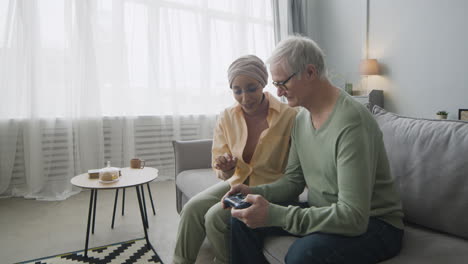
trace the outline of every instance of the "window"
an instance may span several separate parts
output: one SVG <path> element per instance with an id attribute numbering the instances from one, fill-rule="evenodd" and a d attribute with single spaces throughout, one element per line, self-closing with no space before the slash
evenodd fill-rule
<path id="1" fill-rule="evenodd" d="M 24 2 L 38 8 L 27 8 L 13 1 L 0 1 L 0 45 L 5 45 L 6 41 L 16 43 L 1 66 L 5 67 L 13 61 L 18 62 L 17 67 L 9 69 L 1 68 L 8 78 L 6 87 L 9 98 L 15 98 L 13 102 L 1 101 L 8 105 L 7 117 L 27 117 L 32 114 L 45 117 L 82 116 L 118 116 L 215 114 L 234 102 L 227 83 L 227 68 L 234 59 L 245 54 L 255 54 L 263 59 L 267 58 L 274 45 L 272 14 L 270 0 L 124 0 L 118 1 L 112 0 L 84 1 L 42 0 L 38 2 Z"/>

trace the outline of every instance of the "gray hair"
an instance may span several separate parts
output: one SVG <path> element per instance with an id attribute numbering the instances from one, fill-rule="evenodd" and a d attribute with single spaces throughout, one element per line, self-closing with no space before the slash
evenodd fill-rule
<path id="1" fill-rule="evenodd" d="M 311 64 L 316 68 L 319 79 L 326 79 L 327 71 L 324 60 L 324 53 L 314 41 L 306 37 L 298 36 L 291 36 L 286 39 L 281 41 L 276 47 L 267 62 L 271 65 L 281 65 L 289 74 L 296 73 L 300 74 L 306 67 L 306 65 Z"/>

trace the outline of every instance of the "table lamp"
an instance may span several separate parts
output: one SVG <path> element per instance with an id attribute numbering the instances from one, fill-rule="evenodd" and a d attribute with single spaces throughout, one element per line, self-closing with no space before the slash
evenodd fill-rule
<path id="1" fill-rule="evenodd" d="M 378 75 L 379 73 L 379 67 L 378 63 L 376 59 L 365 59 L 361 61 L 360 67 L 360 71 L 361 75 L 367 76 L 372 75 Z"/>
<path id="2" fill-rule="evenodd" d="M 373 75 L 379 75 L 379 67 L 378 63 L 376 59 L 365 59 L 361 61 L 360 66 L 360 71 L 361 75 L 365 76 L 365 92 L 366 90 L 368 94 L 369 93 L 367 85 L 368 80 L 368 76 Z"/>

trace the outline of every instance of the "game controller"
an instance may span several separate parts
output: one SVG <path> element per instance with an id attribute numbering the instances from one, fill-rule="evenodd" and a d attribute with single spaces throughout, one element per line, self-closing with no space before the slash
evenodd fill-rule
<path id="1" fill-rule="evenodd" d="M 249 207 L 252 205 L 249 203 L 244 201 L 245 197 L 243 194 L 239 193 L 234 195 L 226 197 L 223 202 L 224 202 L 224 205 L 229 208 L 230 207 L 237 209 L 244 209 Z"/>

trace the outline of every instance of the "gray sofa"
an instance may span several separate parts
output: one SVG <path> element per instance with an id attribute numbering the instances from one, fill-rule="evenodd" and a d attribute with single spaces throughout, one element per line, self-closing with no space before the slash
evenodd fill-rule
<path id="1" fill-rule="evenodd" d="M 409 118 L 390 113 L 375 105 L 373 114 L 382 130 L 392 172 L 400 190 L 405 216 L 405 233 L 402 250 L 398 256 L 382 263 L 390 264 L 401 263 L 468 263 L 468 122 Z M 177 208 L 179 212 L 184 204 L 194 195 L 219 181 L 210 167 L 211 159 L 211 140 L 201 140 L 197 141 L 173 141 L 176 163 L 176 178 Z M 264 254 L 270 263 L 284 263 L 284 257 L 289 247 L 296 237 L 270 237 L 265 241 Z"/>

